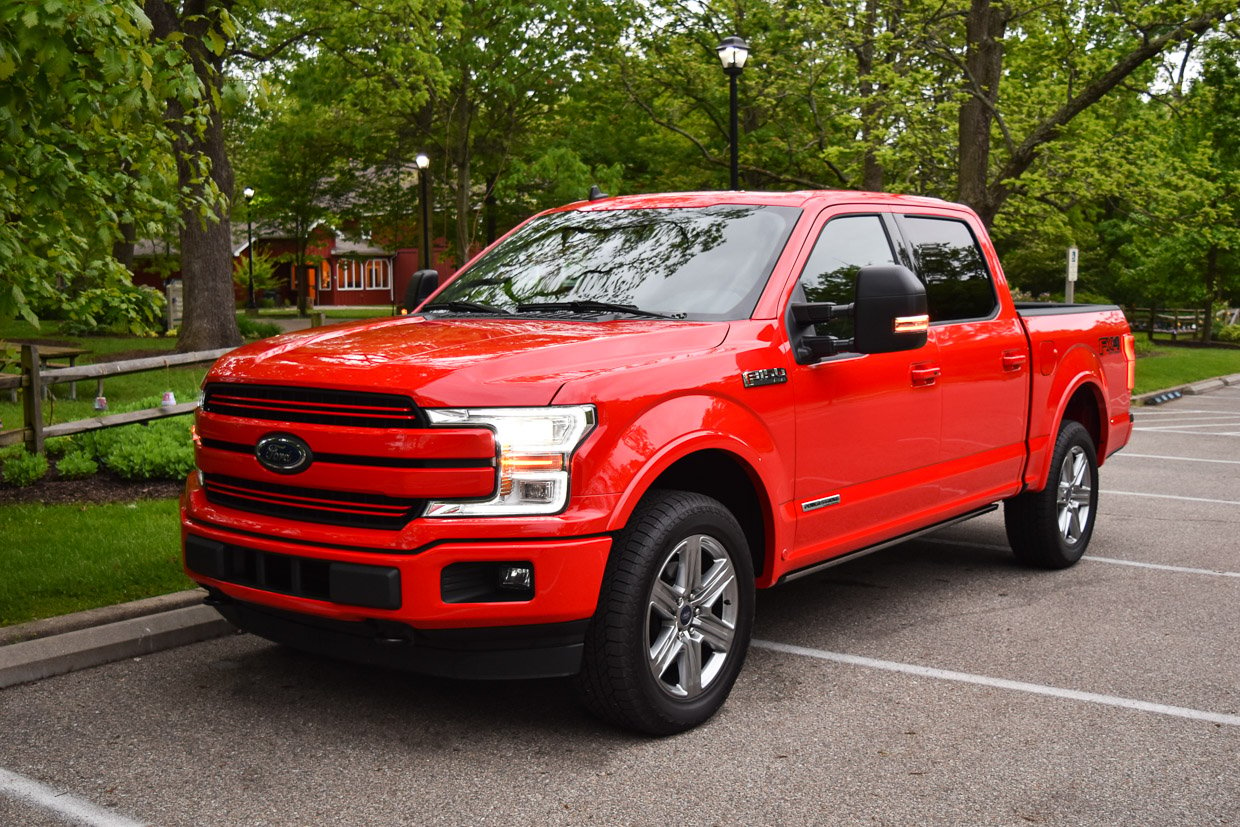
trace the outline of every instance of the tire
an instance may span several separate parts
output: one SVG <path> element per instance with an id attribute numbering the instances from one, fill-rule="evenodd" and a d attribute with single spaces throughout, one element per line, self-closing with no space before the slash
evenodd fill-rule
<path id="1" fill-rule="evenodd" d="M 1091 538 L 1096 517 L 1098 496 L 1098 468 L 1094 443 L 1089 433 L 1080 423 L 1069 420 L 1062 424 L 1055 445 L 1048 482 L 1044 490 L 1024 493 L 1005 502 L 1004 512 L 1006 533 L 1016 559 L 1024 565 L 1050 569 L 1062 569 L 1073 565 L 1083 556 Z"/>
<path id="2" fill-rule="evenodd" d="M 716 500 L 699 494 L 679 491 L 653 491 L 645 497 L 616 541 L 603 581 L 598 607 L 586 635 L 582 669 L 575 682 L 582 705 L 599 717 L 621 727 L 653 735 L 668 735 L 687 730 L 708 720 L 723 705 L 743 665 L 751 636 L 754 598 L 754 576 L 750 552 L 743 531 L 734 516 Z"/>

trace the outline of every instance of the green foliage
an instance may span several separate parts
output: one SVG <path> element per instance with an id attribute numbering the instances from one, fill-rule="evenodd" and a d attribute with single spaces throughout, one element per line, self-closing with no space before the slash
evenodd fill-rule
<path id="1" fill-rule="evenodd" d="M 165 299 L 159 291 L 145 286 L 124 284 L 111 287 L 87 289 L 65 304 L 67 319 L 61 329 L 72 335 L 125 334 L 140 336 L 154 336 L 162 331 Z"/>
<path id="2" fill-rule="evenodd" d="M 40 454 L 31 454 L 23 452 L 17 455 L 5 459 L 3 466 L 3 481 L 10 486 L 23 487 L 31 485 L 44 477 L 49 469 L 47 458 Z"/>
<path id="3" fill-rule="evenodd" d="M 234 283 L 248 292 L 252 280 L 254 290 L 256 295 L 279 287 L 279 282 L 275 274 L 278 262 L 277 257 L 265 251 L 253 254 L 252 277 L 249 256 L 244 255 L 234 260 L 232 276 Z"/>
<path id="4" fill-rule="evenodd" d="M 98 472 L 99 467 L 96 461 L 87 453 L 79 450 L 66 454 L 56 462 L 56 469 L 60 478 L 71 479 L 80 479 L 92 476 Z"/>
<path id="5" fill-rule="evenodd" d="M 67 3 L 62 0 L 32 0 L 0 4 L 0 135 L 6 160 L 0 175 L 0 299 L 0 318 L 18 313 L 34 321 L 32 303 L 40 294 L 59 293 L 64 280 L 110 286 L 122 283 L 129 275 L 110 253 L 124 226 L 132 226 L 139 235 L 148 235 L 175 216 L 178 197 L 172 148 L 175 122 L 168 119 L 168 99 L 192 102 L 199 94 L 191 68 L 179 51 L 151 40 L 152 24 L 139 3 L 123 0 L 110 3 Z"/>
<path id="6" fill-rule="evenodd" d="M 271 322 L 257 321 L 246 316 L 237 316 L 237 324 L 242 336 L 248 339 L 255 339 L 266 338 L 280 334 L 282 330 L 279 326 Z"/>
<path id="7" fill-rule="evenodd" d="M 193 468 L 193 450 L 189 433 L 190 417 L 176 417 L 156 421 L 143 425 L 132 425 L 95 431 L 80 435 L 79 440 L 85 453 L 123 479 L 132 480 L 162 479 L 175 481 L 183 479 Z"/>
<path id="8" fill-rule="evenodd" d="M 1215 338 L 1220 342 L 1240 344 L 1240 324 L 1225 325 L 1215 331 Z"/>

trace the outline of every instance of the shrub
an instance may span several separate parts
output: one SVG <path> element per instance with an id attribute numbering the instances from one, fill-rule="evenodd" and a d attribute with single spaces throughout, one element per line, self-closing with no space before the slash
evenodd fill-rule
<path id="1" fill-rule="evenodd" d="M 162 294 L 148 286 L 119 285 L 111 287 L 87 289 L 65 304 L 67 320 L 62 326 L 62 331 L 71 335 L 114 334 L 123 335 L 152 336 L 162 332 L 164 325 L 163 313 L 165 300 Z"/>
<path id="2" fill-rule="evenodd" d="M 1240 343 L 1240 324 L 1234 324 L 1232 325 L 1226 325 L 1216 329 L 1214 332 L 1214 339 L 1217 341 L 1231 343 Z"/>
<path id="3" fill-rule="evenodd" d="M 271 322 L 256 321 L 246 316 L 238 316 L 237 320 L 238 328 L 244 338 L 251 339 L 265 338 L 277 335 L 283 332 L 279 326 Z"/>
<path id="4" fill-rule="evenodd" d="M 74 443 L 71 437 L 61 437 L 47 440 L 45 444 L 45 453 L 49 458 L 54 460 L 64 456 L 72 451 L 75 447 Z"/>
<path id="5" fill-rule="evenodd" d="M 3 467 L 3 479 L 6 484 L 18 487 L 23 487 L 31 485 L 44 477 L 48 470 L 48 461 L 44 455 L 23 453 L 19 455 L 5 460 Z"/>
<path id="6" fill-rule="evenodd" d="M 66 479 L 81 479 L 96 474 L 99 466 L 88 454 L 79 450 L 67 454 L 60 459 L 56 465 L 59 476 Z"/>
<path id="7" fill-rule="evenodd" d="M 82 435 L 81 442 L 85 452 L 121 478 L 129 480 L 166 479 L 176 481 L 183 479 L 193 468 L 193 450 L 189 432 L 190 421 L 187 416 L 155 421 L 145 425 L 134 425 L 96 431 Z"/>

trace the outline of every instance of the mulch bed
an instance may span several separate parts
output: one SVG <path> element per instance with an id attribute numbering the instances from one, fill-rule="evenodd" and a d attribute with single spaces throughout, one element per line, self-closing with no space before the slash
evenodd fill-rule
<path id="1" fill-rule="evenodd" d="M 19 488 L 0 484 L 0 506 L 23 503 L 62 504 L 94 504 L 132 502 L 136 500 L 165 499 L 179 496 L 184 483 L 160 480 L 152 481 L 127 481 L 105 472 L 83 479 L 73 480 L 57 479 L 52 472 L 42 480 L 29 486 Z"/>

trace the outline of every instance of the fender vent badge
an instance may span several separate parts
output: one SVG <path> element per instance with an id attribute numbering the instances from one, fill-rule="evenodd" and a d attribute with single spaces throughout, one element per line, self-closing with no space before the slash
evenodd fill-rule
<path id="1" fill-rule="evenodd" d="M 760 370 L 744 372 L 742 376 L 744 387 L 749 388 L 770 385 L 782 384 L 787 382 L 787 374 L 784 368 L 769 368 Z"/>

